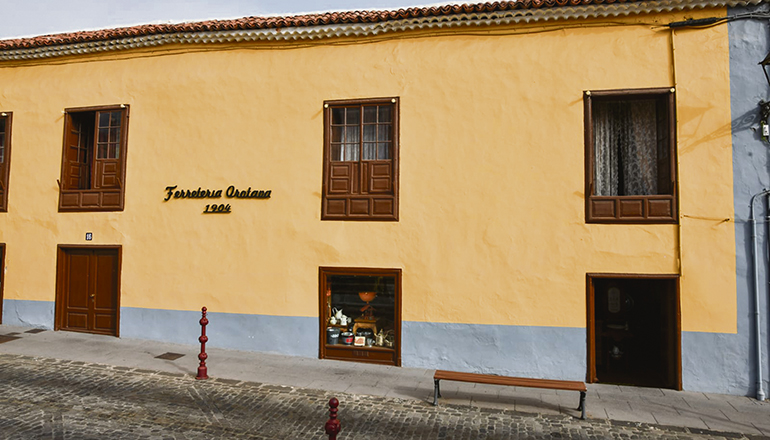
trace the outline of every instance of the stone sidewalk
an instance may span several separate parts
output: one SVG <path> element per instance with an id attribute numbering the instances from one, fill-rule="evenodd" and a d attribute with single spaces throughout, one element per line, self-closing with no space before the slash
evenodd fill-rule
<path id="1" fill-rule="evenodd" d="M 327 395 L 343 393 L 347 396 L 378 396 L 405 402 L 430 410 L 433 392 L 432 370 L 362 364 L 209 348 L 208 373 L 217 382 L 221 380 L 284 386 L 293 389 L 319 390 Z M 745 397 L 645 388 L 588 384 L 587 413 L 589 421 L 637 426 L 658 425 L 667 429 L 686 428 L 689 433 L 715 434 L 719 432 L 741 433 L 747 436 L 770 436 L 770 403 Z M 20 355 L 27 357 L 66 360 L 126 368 L 134 372 L 149 374 L 161 372 L 189 377 L 196 374 L 198 346 L 171 344 L 69 332 L 56 332 L 0 325 L 0 353 Z M 480 385 L 444 381 L 440 407 L 473 411 L 491 411 L 536 414 L 540 417 L 555 416 L 577 421 L 578 393 L 547 390 Z"/>

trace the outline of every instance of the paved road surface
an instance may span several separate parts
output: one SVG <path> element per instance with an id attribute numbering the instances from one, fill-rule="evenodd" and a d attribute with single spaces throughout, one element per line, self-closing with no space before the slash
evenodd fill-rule
<path id="1" fill-rule="evenodd" d="M 246 439 L 324 439 L 323 426 L 328 417 L 328 404 L 331 394 L 316 390 L 219 379 L 197 381 L 188 375 L 80 362 L 4 354 L 0 354 L 0 438 L 15 439 Z M 445 405 L 434 408 L 426 402 L 340 393 L 334 393 L 340 401 L 341 440 L 368 439 L 601 439 L 605 438 L 642 439 L 753 438 L 735 434 L 604 420 L 583 421 L 571 416 L 526 414 L 506 410 L 473 408 L 465 406 Z"/>

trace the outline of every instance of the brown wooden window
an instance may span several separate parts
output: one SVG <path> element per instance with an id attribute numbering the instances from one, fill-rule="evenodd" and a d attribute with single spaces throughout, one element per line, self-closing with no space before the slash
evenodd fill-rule
<path id="1" fill-rule="evenodd" d="M 0 115 L 0 212 L 7 212 L 8 188 L 10 166 L 11 134 L 12 113 L 3 111 Z"/>
<path id="2" fill-rule="evenodd" d="M 324 105 L 324 122 L 325 132 L 322 220 L 398 220 L 398 124 L 399 102 L 397 98 L 372 99 L 337 101 L 327 101 Z"/>
<path id="3" fill-rule="evenodd" d="M 123 106 L 96 107 L 80 109 L 67 109 L 65 113 L 65 125 L 62 169 L 60 185 L 59 211 L 123 211 L 124 197 L 125 164 L 129 107 Z"/>
<path id="4" fill-rule="evenodd" d="M 675 95 L 672 89 L 659 89 L 596 91 L 586 92 L 584 96 L 586 159 L 586 221 L 593 223 L 673 223 L 677 222 L 675 127 Z"/>

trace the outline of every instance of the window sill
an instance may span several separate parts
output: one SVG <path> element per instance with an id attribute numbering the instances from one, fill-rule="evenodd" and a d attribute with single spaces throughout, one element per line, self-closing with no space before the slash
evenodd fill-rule
<path id="1" fill-rule="evenodd" d="M 59 212 L 80 212 L 103 211 L 123 211 L 123 194 L 121 189 L 110 189 L 108 190 L 61 190 L 59 200 Z"/>
<path id="2" fill-rule="evenodd" d="M 677 224 L 676 214 L 677 209 L 675 196 L 669 195 L 653 195 L 651 196 L 592 196 L 587 199 L 586 208 L 586 223 L 593 223 L 653 224 Z"/>

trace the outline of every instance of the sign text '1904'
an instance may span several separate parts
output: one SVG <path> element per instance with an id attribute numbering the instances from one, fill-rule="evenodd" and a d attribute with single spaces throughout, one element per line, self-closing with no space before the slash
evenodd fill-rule
<path id="1" fill-rule="evenodd" d="M 205 210 L 202 212 L 207 213 L 229 213 L 231 212 L 231 208 L 230 204 L 212 204 L 210 205 L 206 205 Z"/>

